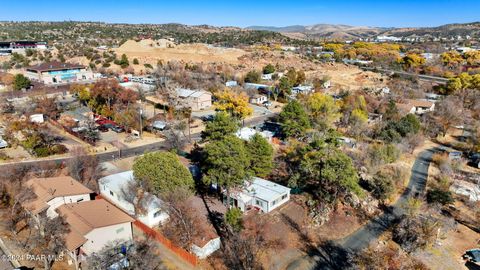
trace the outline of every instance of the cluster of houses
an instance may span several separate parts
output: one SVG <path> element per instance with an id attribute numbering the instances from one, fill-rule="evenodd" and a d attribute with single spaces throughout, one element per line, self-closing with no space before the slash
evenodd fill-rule
<path id="1" fill-rule="evenodd" d="M 69 256 L 69 263 L 77 263 L 85 260 L 88 256 L 99 252 L 107 245 L 112 243 L 127 246 L 133 241 L 132 227 L 134 222 L 139 222 L 151 228 L 157 227 L 167 223 L 170 219 L 168 209 L 163 201 L 153 194 L 145 193 L 140 199 L 138 194 L 132 191 L 132 184 L 135 180 L 131 170 L 102 177 L 98 182 L 100 197 L 93 191 L 71 177 L 67 176 L 44 178 L 33 178 L 26 182 L 36 195 L 34 199 L 21 203 L 34 219 L 46 218 L 54 218 L 61 215 L 70 226 L 70 230 L 66 237 L 66 252 Z M 230 207 L 237 207 L 244 212 L 252 210 L 268 213 L 286 203 L 290 198 L 290 189 L 286 187 L 264 179 L 254 177 L 246 180 L 243 186 L 230 191 L 231 196 Z M 201 259 L 206 258 L 220 248 L 220 238 L 210 224 L 199 239 L 194 239 L 190 251 Z M 207 213 L 199 208 L 198 212 L 204 212 L 206 221 Z M 225 200 L 224 204 L 229 205 Z"/>

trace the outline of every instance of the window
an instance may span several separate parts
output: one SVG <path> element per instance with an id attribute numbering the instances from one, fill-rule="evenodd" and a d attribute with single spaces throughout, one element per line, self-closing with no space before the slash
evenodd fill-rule
<path id="1" fill-rule="evenodd" d="M 161 210 L 160 210 L 156 212 L 155 212 L 153 216 L 155 217 L 153 218 L 156 218 L 162 214 Z"/>
<path id="2" fill-rule="evenodd" d="M 77 199 L 77 202 L 80 202 L 84 200 L 83 198 L 79 198 L 81 199 Z"/>
<path id="3" fill-rule="evenodd" d="M 118 234 L 124 231 L 124 227 L 122 227 L 118 229 L 116 231 L 117 235 Z"/>
<path id="4" fill-rule="evenodd" d="M 261 207 L 263 207 L 263 202 L 257 199 L 255 202 L 255 204 Z"/>
<path id="5" fill-rule="evenodd" d="M 114 196 L 114 194 L 111 190 L 110 192 L 110 195 L 113 196 Z"/>
<path id="6" fill-rule="evenodd" d="M 282 197 L 282 201 L 283 200 L 287 198 L 287 194 L 283 194 L 285 195 L 282 195 L 281 199 Z"/>
<path id="7" fill-rule="evenodd" d="M 272 201 L 272 206 L 274 206 L 277 202 L 277 200 L 273 200 L 275 201 Z"/>

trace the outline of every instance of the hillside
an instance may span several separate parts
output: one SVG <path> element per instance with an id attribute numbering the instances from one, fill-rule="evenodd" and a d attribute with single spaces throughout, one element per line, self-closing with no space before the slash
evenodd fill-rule
<path id="1" fill-rule="evenodd" d="M 388 35 L 400 37 L 441 37 L 448 38 L 460 36 L 464 37 L 467 35 L 478 38 L 480 37 L 480 22 L 472 22 L 474 23 L 454 24 L 449 24 L 436 27 L 426 27 L 394 28 L 359 26 L 324 24 L 318 24 L 307 26 L 296 25 L 281 27 L 255 26 L 247 27 L 247 29 L 256 30 L 274 31 L 292 37 L 296 36 L 308 38 L 350 39 L 363 38 L 373 38 L 379 35 Z"/>

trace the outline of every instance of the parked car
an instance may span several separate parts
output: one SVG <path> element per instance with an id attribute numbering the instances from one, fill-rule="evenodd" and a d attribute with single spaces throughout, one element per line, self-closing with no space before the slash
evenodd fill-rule
<path id="1" fill-rule="evenodd" d="M 110 129 L 113 131 L 117 133 L 120 133 L 125 131 L 126 130 L 122 127 L 118 126 L 114 126 Z"/>
<path id="2" fill-rule="evenodd" d="M 108 132 L 109 131 L 108 127 L 107 127 L 104 125 L 100 125 L 98 128 L 99 131 L 102 132 Z"/>
<path id="3" fill-rule="evenodd" d="M 0 137 L 0 149 L 5 148 L 7 148 L 8 147 L 8 143 Z"/>
<path id="4" fill-rule="evenodd" d="M 480 265 L 480 249 L 470 249 L 472 250 L 467 250 L 463 256 L 462 257 L 464 260 L 469 261 L 475 264 Z"/>
<path id="5" fill-rule="evenodd" d="M 262 103 L 264 104 L 263 105 L 268 108 L 269 107 L 273 105 L 270 101 L 266 101 Z"/>
<path id="6" fill-rule="evenodd" d="M 448 159 L 454 160 L 458 160 L 462 158 L 462 152 L 455 151 L 453 152 L 449 152 L 448 157 L 450 158 Z"/>

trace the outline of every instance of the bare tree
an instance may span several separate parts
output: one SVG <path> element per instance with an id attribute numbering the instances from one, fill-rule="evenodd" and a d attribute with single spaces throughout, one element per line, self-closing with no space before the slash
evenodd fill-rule
<path id="1" fill-rule="evenodd" d="M 101 165 L 96 156 L 90 155 L 81 147 L 78 147 L 71 150 L 71 157 L 67 164 L 69 175 L 86 186 L 95 191 L 98 191 L 98 186 L 97 181 L 100 177 L 103 170 Z"/>
<path id="2" fill-rule="evenodd" d="M 89 256 L 88 261 L 90 269 L 99 270 L 107 269 L 111 266 L 116 265 L 122 269 L 137 270 L 151 270 L 164 269 L 163 263 L 155 245 L 156 241 L 148 238 L 144 238 L 136 241 L 127 249 L 119 252 L 118 247 L 124 244 L 123 243 L 113 242 L 109 244 L 100 251 Z"/>

